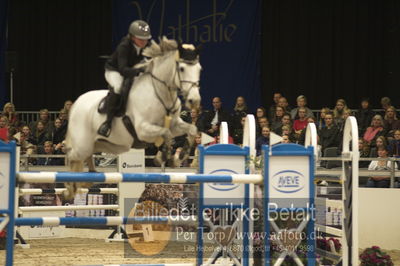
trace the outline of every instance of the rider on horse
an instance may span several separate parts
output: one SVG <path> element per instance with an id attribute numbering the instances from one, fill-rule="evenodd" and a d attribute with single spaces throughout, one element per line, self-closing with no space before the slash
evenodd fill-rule
<path id="1" fill-rule="evenodd" d="M 98 134 L 107 137 L 110 135 L 112 122 L 114 116 L 122 116 L 125 112 L 127 98 L 135 76 L 144 71 L 144 68 L 134 69 L 133 67 L 144 59 L 142 51 L 149 43 L 149 39 L 151 39 L 151 34 L 149 25 L 145 22 L 140 20 L 136 20 L 130 24 L 128 35 L 124 37 L 105 65 L 105 78 L 110 86 L 110 91 L 105 99 L 100 105 L 99 112 L 107 114 L 107 120 L 98 128 Z"/>

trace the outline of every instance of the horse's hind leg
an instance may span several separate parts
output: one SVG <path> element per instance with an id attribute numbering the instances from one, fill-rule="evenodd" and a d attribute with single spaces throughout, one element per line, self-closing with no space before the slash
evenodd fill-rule
<path id="1" fill-rule="evenodd" d="M 91 155 L 84 161 L 87 163 L 89 172 L 96 172 L 95 166 L 94 159 L 92 155 Z M 89 188 L 94 184 L 91 182 L 80 182 L 77 184 L 77 188 Z"/>
<path id="2" fill-rule="evenodd" d="M 94 159 L 93 155 L 89 156 L 85 161 L 86 162 L 88 166 L 89 172 L 96 172 L 95 166 Z"/>
<path id="3" fill-rule="evenodd" d="M 72 200 L 74 197 L 78 189 L 77 184 L 78 183 L 72 182 L 68 182 L 64 184 L 67 190 L 63 195 L 65 200 Z M 83 163 L 82 161 L 74 160 L 70 160 L 69 163 L 70 171 L 73 172 L 83 172 Z"/>

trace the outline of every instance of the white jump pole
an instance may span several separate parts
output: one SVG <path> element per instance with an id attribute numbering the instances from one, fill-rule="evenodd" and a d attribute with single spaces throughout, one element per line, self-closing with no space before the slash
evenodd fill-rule
<path id="1" fill-rule="evenodd" d="M 314 123 L 308 123 L 306 131 L 305 140 L 305 147 L 312 146 L 314 147 L 315 162 L 319 161 L 318 160 L 318 140 L 317 131 L 316 127 Z"/>
<path id="2" fill-rule="evenodd" d="M 343 136 L 343 147 L 342 156 L 351 160 L 351 180 L 348 180 L 345 171 L 347 168 L 345 164 L 349 162 L 342 160 L 343 170 L 343 184 L 342 188 L 344 214 L 342 219 L 342 223 L 344 228 L 343 247 L 343 265 L 359 265 L 358 250 L 359 245 L 358 216 L 359 205 L 358 201 L 359 197 L 358 193 L 359 183 L 359 160 L 358 137 L 358 125 L 355 117 L 351 116 L 346 119 Z"/>
<path id="3" fill-rule="evenodd" d="M 229 144 L 229 131 L 227 122 L 221 122 L 220 129 L 220 139 L 219 143 L 222 144 Z"/>

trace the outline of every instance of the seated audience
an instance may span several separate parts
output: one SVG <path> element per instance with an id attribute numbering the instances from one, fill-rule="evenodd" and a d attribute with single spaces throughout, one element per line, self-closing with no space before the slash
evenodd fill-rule
<path id="1" fill-rule="evenodd" d="M 299 138 L 303 129 L 307 127 L 308 122 L 306 114 L 306 109 L 303 107 L 301 107 L 297 109 L 298 111 L 298 116 L 297 114 L 298 119 L 294 120 L 293 127 L 294 132 L 296 136 L 296 139 L 299 140 Z"/>
<path id="2" fill-rule="evenodd" d="M 256 126 L 256 138 L 257 138 L 261 135 L 262 131 L 261 133 L 263 127 L 269 127 L 269 122 L 267 118 L 268 117 L 261 117 L 259 118 L 258 118 Z"/>
<path id="3" fill-rule="evenodd" d="M 333 114 L 328 112 L 325 116 L 325 127 L 320 130 L 318 135 L 319 137 L 319 141 L 320 143 L 323 156 L 324 156 L 325 149 L 331 147 L 339 147 L 340 142 L 339 138 L 340 134 L 339 129 L 335 123 L 333 121 Z"/>
<path id="4" fill-rule="evenodd" d="M 220 125 L 220 123 L 224 121 L 228 123 L 228 126 L 231 126 L 230 117 L 230 115 L 222 109 L 222 102 L 220 98 L 221 97 L 214 97 L 212 100 L 213 110 L 211 110 L 204 114 L 204 116 L 203 127 L 207 134 L 208 134 L 215 137 L 218 133 L 219 135 L 219 130 L 218 125 Z"/>
<path id="5" fill-rule="evenodd" d="M 240 97 L 237 97 L 234 109 L 232 115 L 232 130 L 240 129 L 242 127 L 241 124 L 241 119 L 247 115 L 248 111 L 246 102 L 243 96 L 238 96 Z"/>
<path id="6" fill-rule="evenodd" d="M 34 135 L 33 133 L 33 138 L 34 144 L 35 142 L 37 146 L 39 151 L 40 151 L 43 149 L 45 141 L 49 140 L 50 138 L 49 134 L 45 129 L 45 127 L 41 120 L 37 122 L 39 123 L 36 123 L 36 129 Z"/>
<path id="7" fill-rule="evenodd" d="M 275 92 L 273 95 L 273 104 L 270 106 L 268 116 L 269 120 L 273 120 L 271 119 L 275 116 L 275 112 L 277 105 L 278 107 L 279 100 L 282 96 L 282 94 L 278 92 Z"/>
<path id="8" fill-rule="evenodd" d="M 390 176 L 373 176 L 368 179 L 366 186 L 368 187 L 387 188 L 391 187 L 390 186 Z M 369 164 L 368 170 L 391 170 L 391 162 L 389 161 L 383 161 L 379 160 L 381 161 L 371 161 L 370 166 Z M 384 158 L 382 159 L 388 158 L 388 153 L 386 149 L 381 149 L 377 151 L 378 153 L 378 158 Z"/>
<path id="9" fill-rule="evenodd" d="M 343 124 L 345 119 L 343 116 L 344 116 L 346 111 L 347 111 L 349 115 L 351 112 L 352 111 L 348 108 L 344 99 L 338 99 L 336 103 L 336 105 L 333 111 L 334 119 L 334 123 L 340 128 L 342 124 Z"/>
<path id="10" fill-rule="evenodd" d="M 307 100 L 305 96 L 303 95 L 301 95 L 296 98 L 297 103 L 297 107 L 291 110 L 291 112 L 290 112 L 292 120 L 294 120 L 298 118 L 298 109 L 300 108 L 304 108 L 305 110 L 305 116 L 308 117 L 314 116 L 311 110 L 306 106 L 307 104 Z"/>
<path id="11" fill-rule="evenodd" d="M 274 133 L 279 134 L 277 135 L 282 135 L 282 127 L 285 126 L 289 126 L 290 128 L 294 127 L 292 125 L 291 116 L 288 114 L 284 114 L 281 121 L 281 127 L 277 128 L 276 127 Z"/>
<path id="12" fill-rule="evenodd" d="M 327 107 L 325 107 L 321 109 L 318 122 L 316 124 L 317 129 L 319 130 L 323 128 L 324 126 L 325 128 L 325 115 L 330 112 L 332 111 Z"/>
<path id="13" fill-rule="evenodd" d="M 376 145 L 376 138 L 379 136 L 385 136 L 386 132 L 383 125 L 383 120 L 381 116 L 379 115 L 375 115 L 372 120 L 371 124 L 366 130 L 363 137 L 366 142 L 372 147 L 375 147 Z"/>
<path id="14" fill-rule="evenodd" d="M 52 131 L 53 127 L 53 123 L 54 122 L 50 121 L 49 111 L 46 109 L 41 109 L 39 112 L 39 120 L 35 121 L 30 123 L 29 126 L 33 135 L 36 135 L 37 124 L 40 122 L 42 123 L 45 131 L 50 132 Z"/>
<path id="15" fill-rule="evenodd" d="M 368 98 L 363 98 L 361 101 L 361 107 L 356 113 L 356 117 L 359 129 L 359 135 L 362 136 L 367 128 L 371 123 L 372 119 L 375 114 L 370 106 L 370 103 Z"/>
<path id="16" fill-rule="evenodd" d="M 395 130 L 394 135 L 394 139 L 393 139 L 389 141 L 388 150 L 389 154 L 391 157 L 400 158 L 400 130 Z M 400 162 L 398 161 L 397 160 L 397 165 L 400 171 Z"/>
<path id="17" fill-rule="evenodd" d="M 260 156 L 261 154 L 262 149 L 262 145 L 269 145 L 270 133 L 270 128 L 266 126 L 264 126 L 263 128 L 262 126 L 261 136 L 259 136 L 256 140 L 256 156 Z"/>
<path id="18" fill-rule="evenodd" d="M 272 117 L 270 121 L 271 125 L 271 130 L 275 132 L 277 129 L 282 127 L 282 119 L 285 113 L 283 108 L 279 106 L 276 106 L 275 109 L 275 113 Z"/>
<path id="19" fill-rule="evenodd" d="M 5 116 L 1 115 L 0 118 L 0 140 L 4 141 L 8 141 L 8 133 L 9 129 L 8 122 L 8 118 Z"/>
<path id="20" fill-rule="evenodd" d="M 50 138 L 54 145 L 56 145 L 60 143 L 65 140 L 66 133 L 67 129 L 66 127 L 62 127 L 62 121 L 58 118 L 56 118 L 54 122 L 54 128 L 50 133 Z"/>
<path id="21" fill-rule="evenodd" d="M 40 165 L 63 165 L 63 164 L 60 159 L 63 159 L 61 158 L 48 157 L 44 158 L 38 158 L 37 160 L 37 164 Z M 53 144 L 51 141 L 47 141 L 44 143 L 44 147 L 43 152 L 39 153 L 40 154 L 50 155 L 54 155 L 54 149 Z"/>
<path id="22" fill-rule="evenodd" d="M 256 110 L 256 112 L 255 116 L 256 122 L 259 118 L 263 117 L 267 117 L 267 113 L 265 109 L 266 108 L 260 107 L 259 106 Z"/>
<path id="23" fill-rule="evenodd" d="M 367 142 L 361 137 L 359 138 L 358 147 L 359 145 L 360 158 L 369 158 L 370 156 L 370 148 Z M 359 167 L 362 168 L 366 168 L 369 166 L 370 162 L 371 161 L 361 161 L 360 159 L 359 163 Z"/>
<path id="24" fill-rule="evenodd" d="M 14 104 L 13 104 L 9 102 L 4 105 L 2 115 L 7 117 L 8 121 L 8 126 L 11 127 L 18 129 L 21 125 L 21 122 L 19 121 L 17 113 L 16 113 Z"/>
<path id="25" fill-rule="evenodd" d="M 246 119 L 246 116 L 245 116 L 241 118 L 241 120 L 240 127 L 233 130 L 233 136 L 234 144 L 241 145 L 243 144 L 243 132 Z"/>
<path id="26" fill-rule="evenodd" d="M 281 97 L 278 102 L 278 106 L 280 106 L 280 107 L 284 108 L 285 113 L 290 114 L 290 113 L 292 110 L 292 109 L 289 105 L 287 99 L 285 97 Z"/>
<path id="27" fill-rule="evenodd" d="M 387 136 L 391 138 L 393 138 L 394 131 L 400 129 L 400 120 L 398 120 L 395 107 L 391 106 L 387 107 L 384 118 L 384 127 L 387 132 Z"/>

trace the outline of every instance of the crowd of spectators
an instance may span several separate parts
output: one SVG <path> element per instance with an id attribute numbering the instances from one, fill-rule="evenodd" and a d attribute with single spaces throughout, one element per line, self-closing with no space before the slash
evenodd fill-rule
<path id="1" fill-rule="evenodd" d="M 381 99 L 382 112 L 374 112 L 367 97 L 361 100 L 359 109 L 352 111 L 347 105 L 345 99 L 338 99 L 333 107 L 325 107 L 315 114 L 308 106 L 307 99 L 303 94 L 296 98 L 296 106 L 291 107 L 286 98 L 280 93 L 273 93 L 273 103 L 269 108 L 257 107 L 255 113 L 257 132 L 256 146 L 258 155 L 260 154 L 261 146 L 269 143 L 269 137 L 271 132 L 282 136 L 285 143 L 295 143 L 304 145 L 305 133 L 308 123 L 312 122 L 316 124 L 321 155 L 326 156 L 339 155 L 341 150 L 344 122 L 348 116 L 353 115 L 357 118 L 359 129 L 359 144 L 361 157 L 400 157 L 400 121 L 397 117 L 396 108 L 392 106 L 391 101 L 387 96 Z M 7 103 L 4 107 L 0 119 L 0 139 L 15 139 L 21 147 L 21 154 L 63 154 L 64 141 L 68 122 L 68 112 L 72 105 L 72 101 L 66 101 L 55 121 L 50 121 L 48 110 L 44 109 L 40 110 L 39 119 L 28 124 L 19 120 L 13 104 Z M 214 143 L 218 143 L 219 127 L 224 120 L 229 125 L 230 142 L 241 145 L 242 141 L 245 118 L 249 111 L 244 97 L 238 96 L 232 110 L 225 109 L 222 97 L 213 97 L 212 102 L 213 109 L 209 110 L 196 109 L 190 110 L 183 110 L 181 115 L 183 120 L 196 126 L 200 132 L 204 132 L 216 139 Z M 173 166 L 196 166 L 197 146 L 201 141 L 199 134 L 186 155 L 184 147 L 190 144 L 184 136 L 176 138 L 173 147 L 174 152 L 173 161 Z M 360 163 L 360 167 L 367 167 L 371 169 L 390 169 L 391 165 L 365 161 Z M 31 162 L 42 165 L 62 165 L 65 161 L 58 158 L 53 160 L 42 158 Z M 378 178 L 371 178 L 367 185 L 376 186 L 386 186 L 388 182 L 379 182 Z M 151 147 L 146 151 L 146 155 L 156 155 L 156 160 L 159 153 L 155 147 Z M 195 157 L 194 161 L 188 159 L 190 155 Z"/>
<path id="2" fill-rule="evenodd" d="M 64 155 L 65 151 L 64 146 L 68 123 L 68 113 L 72 105 L 72 101 L 67 100 L 54 121 L 50 119 L 49 111 L 46 109 L 41 109 L 39 112 L 39 118 L 35 121 L 31 121 L 29 122 L 20 120 L 13 104 L 11 103 L 6 103 L 3 108 L 0 118 L 0 139 L 6 141 L 15 140 L 20 147 L 21 151 L 21 155 L 30 155 L 34 154 L 49 155 L 49 157 L 41 157 L 36 159 L 32 158 L 28 160 L 30 164 L 41 165 L 64 165 L 64 158 L 55 158 L 50 156 L 59 155 Z"/>

